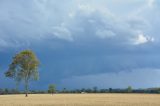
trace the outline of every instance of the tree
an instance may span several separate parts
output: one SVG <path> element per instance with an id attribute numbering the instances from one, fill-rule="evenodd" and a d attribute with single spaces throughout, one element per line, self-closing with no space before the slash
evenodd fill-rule
<path id="1" fill-rule="evenodd" d="M 96 87 L 97 86 L 93 87 L 93 92 L 96 93 L 98 92 L 98 88 Z"/>
<path id="2" fill-rule="evenodd" d="M 9 92 L 9 91 L 6 87 L 4 90 L 5 95 L 6 94 L 10 93 Z"/>
<path id="3" fill-rule="evenodd" d="M 52 94 L 56 92 L 56 89 L 54 84 L 50 84 L 48 88 L 48 93 L 51 93 Z"/>
<path id="4" fill-rule="evenodd" d="M 113 89 L 111 88 L 109 88 L 109 93 L 112 93 Z"/>
<path id="5" fill-rule="evenodd" d="M 0 95 L 4 94 L 4 90 L 0 88 Z"/>
<path id="6" fill-rule="evenodd" d="M 5 72 L 5 76 L 11 78 L 15 80 L 16 84 L 16 89 L 18 89 L 18 86 L 20 79 L 19 79 L 17 74 L 19 73 L 16 71 L 19 71 L 15 68 L 16 66 L 13 61 L 9 66 L 9 70 L 8 68 L 7 72 Z M 13 58 L 14 60 L 14 57 Z"/>
<path id="7" fill-rule="evenodd" d="M 22 51 L 14 56 L 13 59 L 12 63 L 9 66 L 9 68 L 7 72 L 5 73 L 6 77 L 8 77 L 13 79 L 18 82 L 22 81 L 24 82 L 25 90 L 25 94 L 27 98 L 28 94 L 29 86 L 29 81 L 34 80 L 38 80 L 39 76 L 38 70 L 39 62 L 39 61 L 36 56 L 33 52 L 34 51 L 29 50 L 25 50 L 23 51 Z"/>
<path id="8" fill-rule="evenodd" d="M 130 86 L 128 86 L 127 91 L 129 93 L 133 92 L 132 91 L 132 87 Z"/>
<path id="9" fill-rule="evenodd" d="M 87 89 L 86 90 L 87 93 L 92 93 L 92 89 L 89 88 Z"/>
<path id="10" fill-rule="evenodd" d="M 62 92 L 65 93 L 67 92 L 66 88 L 63 88 Z"/>

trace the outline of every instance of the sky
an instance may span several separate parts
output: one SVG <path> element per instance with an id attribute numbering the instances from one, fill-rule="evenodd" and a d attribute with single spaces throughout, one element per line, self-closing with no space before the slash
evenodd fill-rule
<path id="1" fill-rule="evenodd" d="M 14 55 L 19 52 L 26 49 L 30 49 L 34 51 L 41 63 L 39 69 L 40 77 L 39 81 L 30 83 L 30 89 L 47 89 L 49 84 L 56 84 L 58 89 L 66 88 L 68 89 L 87 88 L 91 88 L 95 86 L 99 88 L 124 88 L 131 86 L 134 88 L 143 88 L 160 87 L 160 31 L 159 33 L 160 25 L 160 0 L 26 0 L 0 0 L 0 88 L 13 88 L 15 85 L 14 81 L 5 77 L 4 73 L 8 68 L 8 66 L 11 62 Z"/>

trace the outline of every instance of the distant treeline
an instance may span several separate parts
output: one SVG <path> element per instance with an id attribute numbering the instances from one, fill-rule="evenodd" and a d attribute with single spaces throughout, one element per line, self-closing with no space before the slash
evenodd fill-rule
<path id="1" fill-rule="evenodd" d="M 95 87 L 91 89 L 89 88 L 90 89 L 81 88 L 83 89 L 68 90 L 65 88 L 62 90 L 56 90 L 55 93 L 149 93 L 156 94 L 160 94 L 160 88 L 156 88 L 142 89 L 133 89 L 130 87 L 129 87 L 125 89 L 111 89 L 113 88 L 105 89 L 98 89 Z M 5 88 L 7 89 L 0 89 L 0 95 L 9 94 L 22 94 L 26 93 L 24 91 L 20 91 L 15 89 L 9 89 Z M 32 94 L 45 94 L 50 93 L 49 90 L 31 90 L 27 93 Z"/>
<path id="2" fill-rule="evenodd" d="M 99 89 L 96 87 L 86 89 L 86 88 L 79 89 L 69 90 L 65 88 L 61 90 L 56 90 L 56 86 L 53 84 L 49 84 L 48 89 L 49 90 L 29 90 L 29 84 L 31 80 L 35 80 L 35 81 L 39 79 L 39 73 L 38 69 L 40 64 L 40 62 L 35 53 L 31 50 L 24 50 L 14 55 L 11 63 L 10 63 L 8 68 L 5 73 L 4 73 L 6 77 L 10 78 L 15 81 L 16 86 L 17 89 L 4 89 L 0 89 L 0 95 L 7 94 L 25 94 L 26 98 L 28 95 L 29 94 L 44 94 L 51 93 L 49 94 L 60 93 L 153 93 L 160 94 L 160 88 L 142 89 L 133 89 L 131 88 L 133 87 L 129 86 L 125 89 L 111 89 L 113 88 L 105 89 Z M 16 90 L 18 89 L 18 84 L 19 84 L 22 83 L 24 84 L 24 89 L 26 89 L 22 91 Z"/>

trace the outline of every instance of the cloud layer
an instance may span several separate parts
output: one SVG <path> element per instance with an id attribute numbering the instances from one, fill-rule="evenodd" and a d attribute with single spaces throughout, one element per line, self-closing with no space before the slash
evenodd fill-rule
<path id="1" fill-rule="evenodd" d="M 160 19 L 159 21 L 160 13 L 160 2 L 157 0 L 140 0 L 129 1 L 123 0 L 103 0 L 99 1 L 95 0 L 69 0 L 28 0 L 29 1 L 21 0 L 22 1 L 16 0 L 12 1 L 8 0 L 0 0 L 0 48 L 1 58 L 5 60 L 11 60 L 11 56 L 18 51 L 25 49 L 33 49 L 37 54 L 40 59 L 42 64 L 41 68 L 42 72 L 41 76 L 42 80 L 37 84 L 41 84 L 50 83 L 54 82 L 60 85 L 65 79 L 71 79 L 76 77 L 85 78 L 90 78 L 90 75 L 100 77 L 104 74 L 108 78 L 108 73 L 115 74 L 113 73 L 124 71 L 118 76 L 126 77 L 125 71 L 126 73 L 131 70 L 134 72 L 128 74 L 138 74 L 137 69 L 147 69 L 148 74 L 150 74 L 149 69 L 152 73 L 152 69 L 158 70 L 160 61 L 158 60 L 160 51 L 158 50 L 159 46 L 159 35 Z M 1 62 L 3 70 L 5 70 L 10 61 Z M 144 87 L 148 84 L 148 86 L 155 86 L 150 83 L 146 83 Z M 130 83 L 126 83 L 122 87 L 126 86 Z M 72 87 L 71 83 L 68 87 Z M 52 75 L 55 75 L 54 79 Z M 137 87 L 140 85 L 134 85 Z M 87 84 L 93 81 L 86 83 Z"/>
<path id="2" fill-rule="evenodd" d="M 26 44 L 41 40 L 44 41 L 47 39 L 62 39 L 70 41 L 73 41 L 87 39 L 87 40 L 92 39 L 101 39 L 112 40 L 117 42 L 118 38 L 118 43 L 125 42 L 133 44 L 136 43 L 131 39 L 136 39 L 140 33 L 146 34 L 152 38 L 157 36 L 148 32 L 152 29 L 153 19 L 154 18 L 160 15 L 154 13 L 152 17 L 148 16 L 152 12 L 157 13 L 159 12 L 158 8 L 156 1 L 153 0 L 143 1 L 140 6 L 130 9 L 127 5 L 135 4 L 136 6 L 139 2 L 138 1 L 123 3 L 126 1 L 122 0 L 120 2 L 115 0 L 111 1 L 107 0 L 107 1 L 101 0 L 103 1 L 98 2 L 94 0 L 92 2 L 88 1 L 80 0 L 74 1 L 72 0 L 69 2 L 65 0 L 61 1 L 38 0 L 34 0 L 26 2 L 22 1 L 20 2 L 16 1 L 2 0 L 1 3 L 0 19 L 1 27 L 0 33 L 1 39 L 1 47 L 13 46 L 12 44 L 20 46 L 21 42 L 26 43 Z M 117 7 L 120 11 L 111 8 L 112 5 Z M 123 10 L 120 10 L 124 5 Z M 131 11 L 127 11 L 128 8 Z M 119 3 L 119 5 L 116 4 Z"/>

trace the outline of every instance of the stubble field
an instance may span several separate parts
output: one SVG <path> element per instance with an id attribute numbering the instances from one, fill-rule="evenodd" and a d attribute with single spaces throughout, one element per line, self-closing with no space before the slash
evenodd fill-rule
<path id="1" fill-rule="evenodd" d="M 160 95 L 152 94 L 56 94 L 52 95 L 48 94 L 38 94 L 36 95 L 29 95 L 29 97 L 24 97 L 24 95 L 0 95 L 0 106 L 160 106 Z"/>

